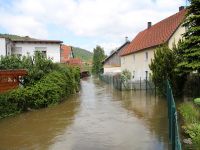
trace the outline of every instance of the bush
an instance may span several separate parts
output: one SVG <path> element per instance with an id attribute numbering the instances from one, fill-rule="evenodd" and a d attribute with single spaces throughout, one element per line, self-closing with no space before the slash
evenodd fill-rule
<path id="1" fill-rule="evenodd" d="M 200 147 L 200 119 L 199 121 L 200 117 L 200 113 L 198 109 L 192 104 L 194 103 L 188 102 L 186 103 L 184 103 L 180 105 L 179 109 L 180 113 L 183 118 L 184 122 L 184 125 L 182 126 L 184 130 L 184 131 L 192 140 L 193 145 L 191 145 L 195 148 Z"/>
<path id="2" fill-rule="evenodd" d="M 26 69 L 28 72 L 28 76 L 24 77 L 23 80 L 23 85 L 27 86 L 30 85 L 31 85 L 38 81 L 48 73 L 49 73 L 55 69 L 57 69 L 58 65 L 54 64 L 51 59 L 48 59 L 41 54 L 43 53 L 37 52 L 32 57 L 28 55 L 22 57 L 13 55 L 11 56 L 1 56 L 0 59 L 0 69 Z"/>
<path id="3" fill-rule="evenodd" d="M 200 98 L 196 98 L 195 100 L 194 98 L 194 102 L 195 104 L 200 106 Z"/>
<path id="4" fill-rule="evenodd" d="M 121 75 L 121 79 L 122 81 L 126 81 L 131 79 L 131 72 L 126 69 L 122 71 Z"/>
<path id="5" fill-rule="evenodd" d="M 70 94 L 75 93 L 79 88 L 80 77 L 80 73 L 79 69 L 75 68 L 65 67 L 59 67 L 59 68 L 43 77 L 42 79 L 31 86 L 28 86 L 24 88 L 19 88 L 10 92 L 0 95 L 0 118 L 1 118 L 12 115 L 18 112 L 22 112 L 25 111 L 30 108 L 32 109 L 36 109 L 46 107 L 53 104 L 59 103 L 62 99 Z"/>
<path id="6" fill-rule="evenodd" d="M 193 147 L 200 148 L 200 124 L 198 123 L 196 123 L 194 124 L 189 125 L 185 128 L 185 132 L 189 135 L 192 140 L 193 144 Z"/>
<path id="7" fill-rule="evenodd" d="M 197 110 L 193 104 L 194 103 L 186 102 L 188 103 L 184 103 L 180 105 L 179 109 L 180 113 L 183 118 L 185 124 L 189 124 L 198 122 L 200 114 L 198 110 Z"/>

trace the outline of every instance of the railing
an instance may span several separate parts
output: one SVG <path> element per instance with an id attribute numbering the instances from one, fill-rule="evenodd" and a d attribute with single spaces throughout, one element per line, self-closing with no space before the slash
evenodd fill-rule
<path id="1" fill-rule="evenodd" d="M 122 82 L 120 78 L 120 76 L 105 75 L 101 74 L 99 75 L 99 79 L 109 84 L 112 84 L 116 89 L 121 90 L 122 90 Z"/>
<path id="2" fill-rule="evenodd" d="M 172 150 L 182 150 L 181 141 L 180 143 L 179 129 L 177 115 L 176 106 L 175 104 L 173 95 L 171 87 L 168 80 L 167 81 L 167 93 L 168 109 L 168 118 L 169 124 L 168 122 L 169 126 L 169 137 L 172 148 Z"/>

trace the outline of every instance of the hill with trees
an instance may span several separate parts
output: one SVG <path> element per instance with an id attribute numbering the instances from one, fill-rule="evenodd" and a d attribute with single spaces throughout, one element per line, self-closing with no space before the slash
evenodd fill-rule
<path id="1" fill-rule="evenodd" d="M 93 53 L 87 50 L 80 48 L 76 47 L 72 47 L 73 53 L 75 58 L 79 58 L 83 61 L 85 62 L 92 61 L 93 57 Z"/>

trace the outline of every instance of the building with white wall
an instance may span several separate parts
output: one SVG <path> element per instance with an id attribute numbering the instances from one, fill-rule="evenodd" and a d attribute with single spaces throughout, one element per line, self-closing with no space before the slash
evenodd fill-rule
<path id="1" fill-rule="evenodd" d="M 128 40 L 116 50 L 110 55 L 106 58 L 104 60 L 102 63 L 103 63 L 104 74 L 111 74 L 120 73 L 121 71 L 121 64 L 120 53 L 131 43 Z"/>
<path id="2" fill-rule="evenodd" d="M 61 58 L 60 54 L 60 50 L 62 41 L 54 40 L 43 40 L 35 39 L 28 37 L 22 37 L 17 39 L 13 39 L 6 36 L 1 35 L 0 38 L 0 55 L 4 56 L 9 55 L 18 55 L 22 56 L 27 55 L 34 55 L 35 50 L 36 51 L 39 51 L 43 53 L 46 57 L 52 59 L 54 63 L 55 62 L 60 62 L 60 58 Z"/>
<path id="3" fill-rule="evenodd" d="M 140 79 L 144 80 L 144 79 L 148 78 L 151 72 L 149 67 L 149 63 L 150 65 L 152 59 L 154 59 L 154 53 L 157 47 L 163 44 L 167 44 L 171 50 L 173 46 L 173 44 L 177 44 L 178 42 L 182 37 L 183 33 L 185 33 L 186 29 L 182 25 L 183 22 L 187 11 L 183 8 L 185 7 L 179 7 L 179 12 L 159 22 L 152 26 L 150 21 L 149 23 L 148 21 L 148 28 L 140 32 L 132 41 L 127 48 L 122 51 L 121 56 L 121 69 L 123 70 L 127 69 L 131 72 L 133 77 L 134 77 L 133 80 L 140 80 Z"/>

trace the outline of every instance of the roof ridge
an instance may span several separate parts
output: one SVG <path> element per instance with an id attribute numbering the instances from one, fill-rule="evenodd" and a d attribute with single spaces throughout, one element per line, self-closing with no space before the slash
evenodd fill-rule
<path id="1" fill-rule="evenodd" d="M 184 9 L 180 11 L 160 21 L 148 28 L 139 32 L 131 42 L 127 48 L 123 50 L 121 54 L 122 56 L 130 54 L 134 52 L 135 52 L 159 45 L 168 41 L 170 38 L 182 23 L 184 19 L 187 12 L 187 9 Z"/>

